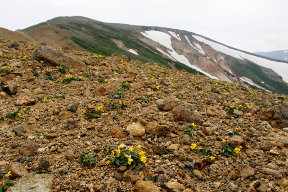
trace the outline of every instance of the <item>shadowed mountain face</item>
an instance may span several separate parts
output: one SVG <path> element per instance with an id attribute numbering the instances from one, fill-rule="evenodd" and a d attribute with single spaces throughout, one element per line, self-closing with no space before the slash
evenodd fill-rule
<path id="1" fill-rule="evenodd" d="M 243 84 L 277 93 L 281 93 L 288 94 L 288 63 L 257 56 L 253 54 L 238 50 L 194 33 L 181 30 L 156 27 L 135 26 L 120 24 L 110 24 L 97 21 L 83 17 L 59 17 L 28 28 L 21 31 L 38 42 L 66 49 L 72 49 L 85 50 L 104 55 L 110 55 L 114 54 L 123 55 L 127 55 L 132 59 L 148 62 L 159 63 L 169 68 L 184 69 L 190 72 L 200 72 L 214 79 L 216 79 Z"/>
<path id="2" fill-rule="evenodd" d="M 288 60 L 288 50 L 280 50 L 280 51 L 264 52 L 256 52 L 255 54 L 263 56 L 274 59 L 285 61 L 287 62 Z"/>

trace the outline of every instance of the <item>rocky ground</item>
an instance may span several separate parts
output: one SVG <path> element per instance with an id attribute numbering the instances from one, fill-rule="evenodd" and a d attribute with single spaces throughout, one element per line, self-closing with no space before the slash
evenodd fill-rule
<path id="1" fill-rule="evenodd" d="M 0 167 L 1 187 L 11 191 L 137 191 L 141 192 L 160 191 L 211 192 L 228 191 L 247 192 L 268 191 L 283 192 L 288 191 L 288 96 L 270 94 L 263 91 L 247 88 L 240 85 L 222 81 L 212 80 L 205 76 L 169 69 L 153 64 L 145 64 L 131 60 L 125 56 L 115 56 L 107 57 L 87 52 L 58 50 L 31 43 L 2 40 L 0 42 L 0 76 L 1 80 L 0 95 Z M 126 166 L 114 167 L 106 161 L 112 158 L 107 149 L 114 146 L 121 146 L 120 148 L 140 146 L 146 153 L 147 161 L 145 165 L 130 169 Z M 79 160 L 81 152 L 94 154 L 93 163 L 85 167 Z"/>

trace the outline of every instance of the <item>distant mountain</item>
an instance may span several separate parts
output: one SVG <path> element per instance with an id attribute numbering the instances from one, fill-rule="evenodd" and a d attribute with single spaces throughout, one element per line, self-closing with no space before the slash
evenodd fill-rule
<path id="1" fill-rule="evenodd" d="M 280 51 L 264 52 L 256 52 L 255 54 L 267 57 L 274 59 L 285 61 L 288 61 L 288 50 L 278 50 Z"/>
<path id="2" fill-rule="evenodd" d="M 278 93 L 288 94 L 288 63 L 262 57 L 230 47 L 200 35 L 194 33 L 176 29 L 171 29 L 159 27 L 135 26 L 130 25 L 105 23 L 82 17 L 58 17 L 48 21 L 28 28 L 21 31 L 38 42 L 66 49 L 72 49 L 85 50 L 105 55 L 117 54 L 122 55 L 127 55 L 132 59 L 148 62 L 158 63 L 170 68 L 183 69 L 190 72 L 200 72 L 214 79 L 223 80 L 242 84 L 246 84 L 253 87 Z"/>

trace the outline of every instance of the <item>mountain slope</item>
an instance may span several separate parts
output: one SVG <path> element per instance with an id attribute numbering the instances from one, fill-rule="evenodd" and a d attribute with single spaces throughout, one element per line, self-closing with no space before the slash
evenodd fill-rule
<path id="1" fill-rule="evenodd" d="M 23 30 L 23 32 L 32 37 L 39 42 L 66 48 L 86 50 L 106 55 L 110 55 L 114 53 L 122 55 L 128 55 L 130 58 L 139 60 L 143 62 L 155 62 L 171 68 L 184 69 L 194 73 L 196 70 L 212 78 L 244 84 L 278 93 L 288 94 L 288 64 L 283 62 L 274 61 L 229 47 L 194 33 L 180 30 L 157 27 L 151 27 L 135 26 L 119 24 L 109 24 L 82 17 L 60 17 L 51 20 Z"/>
<path id="2" fill-rule="evenodd" d="M 264 52 L 256 52 L 255 54 L 263 56 L 274 59 L 276 59 L 284 61 L 288 61 L 288 50 L 278 50 L 280 51 Z"/>
<path id="3" fill-rule="evenodd" d="M 0 188 L 9 187 L 8 191 L 55 191 L 59 192 L 74 191 L 84 192 L 89 191 L 129 192 L 136 191 L 162 192 L 181 191 L 189 192 L 218 191 L 288 191 L 288 129 L 288 97 L 248 88 L 238 84 L 211 79 L 203 75 L 193 74 L 152 64 L 143 63 L 129 59 L 125 56 L 106 56 L 74 50 L 59 50 L 34 43 L 18 42 L 0 39 L 0 177 L 1 181 Z"/>

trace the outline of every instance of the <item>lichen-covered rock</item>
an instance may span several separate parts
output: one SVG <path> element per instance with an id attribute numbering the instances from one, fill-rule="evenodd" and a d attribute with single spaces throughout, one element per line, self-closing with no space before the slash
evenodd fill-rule
<path id="1" fill-rule="evenodd" d="M 74 57 L 71 56 L 59 50 L 53 48 L 47 47 L 38 47 L 33 53 L 33 54 L 32 58 L 40 62 L 48 63 L 49 65 L 56 66 L 62 66 L 80 68 L 85 66 L 85 64 L 84 63 Z"/>

